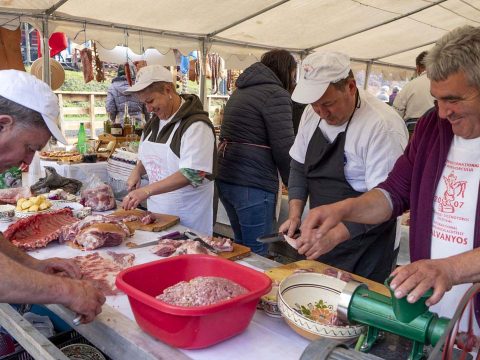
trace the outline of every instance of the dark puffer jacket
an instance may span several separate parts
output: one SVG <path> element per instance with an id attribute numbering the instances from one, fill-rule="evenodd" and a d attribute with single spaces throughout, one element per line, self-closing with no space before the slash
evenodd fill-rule
<path id="1" fill-rule="evenodd" d="M 233 184 L 254 187 L 276 193 L 278 188 L 277 168 L 279 170 L 282 180 L 286 185 L 288 180 L 290 159 L 289 151 L 294 141 L 294 135 L 292 119 L 292 104 L 289 92 L 283 88 L 279 78 L 267 67 L 259 62 L 247 68 L 239 77 L 236 83 L 237 89 L 232 95 L 226 105 L 220 137 L 221 144 L 218 155 L 218 170 L 217 179 Z M 246 145 L 254 144 L 259 146 Z"/>
<path id="2" fill-rule="evenodd" d="M 112 83 L 108 89 L 106 103 L 106 112 L 115 116 L 120 115 L 120 118 L 123 123 L 123 116 L 124 112 L 125 104 L 128 100 L 129 115 L 140 115 L 143 111 L 146 116 L 146 113 L 142 103 L 136 99 L 134 95 L 123 94 L 124 92 L 129 86 L 125 76 L 123 74 L 122 76 L 118 76 L 112 80 Z"/>

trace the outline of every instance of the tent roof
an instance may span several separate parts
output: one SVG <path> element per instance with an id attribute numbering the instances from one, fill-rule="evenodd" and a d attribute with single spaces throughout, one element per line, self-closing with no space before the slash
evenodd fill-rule
<path id="1" fill-rule="evenodd" d="M 333 50 L 345 52 L 354 59 L 362 61 L 372 61 L 413 68 L 416 55 L 432 46 L 437 39 L 447 32 L 462 25 L 480 26 L 480 0 L 265 0 L 204 0 L 200 1 L 182 0 L 101 0 L 10 0 L 0 2 L 0 26 L 16 27 L 21 20 L 39 24 L 44 14 L 49 16 L 50 32 L 62 31 L 77 42 L 84 38 L 97 40 L 104 48 L 111 48 L 127 42 L 126 32 L 128 32 L 128 44 L 131 50 L 154 47 L 164 54 L 172 48 L 177 48 L 184 53 L 201 48 L 204 38 L 210 51 L 219 53 L 225 58 L 257 57 L 267 49 L 281 47 L 302 54 L 312 51 Z"/>

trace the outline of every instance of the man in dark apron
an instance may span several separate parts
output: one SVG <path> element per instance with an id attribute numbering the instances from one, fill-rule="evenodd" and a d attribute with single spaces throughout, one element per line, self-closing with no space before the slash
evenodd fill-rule
<path id="1" fill-rule="evenodd" d="M 395 161 L 402 153 L 408 141 L 408 134 L 403 121 L 390 107 L 371 96 L 358 90 L 351 70 L 349 57 L 339 53 L 310 54 L 304 61 L 300 80 L 292 96 L 293 101 L 310 104 L 304 112 L 297 137 L 290 153 L 292 160 L 289 182 L 289 218 L 279 229 L 292 235 L 300 225 L 302 212 L 308 195 L 311 208 L 358 196 L 372 188 L 386 178 Z M 343 222 L 319 240 L 321 246 L 311 247 L 303 246 L 298 249 L 299 254 L 371 279 L 382 282 L 391 272 L 395 256 L 394 247 L 396 232 L 396 220 L 391 220 L 376 226 Z M 341 242 L 345 237 L 351 240 Z"/>

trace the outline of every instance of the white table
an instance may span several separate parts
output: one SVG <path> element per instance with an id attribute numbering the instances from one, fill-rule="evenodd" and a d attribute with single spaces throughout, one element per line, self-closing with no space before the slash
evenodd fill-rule
<path id="1" fill-rule="evenodd" d="M 153 338 L 142 331 L 135 322 L 126 295 L 107 296 L 107 301 L 103 308 L 103 312 L 90 324 L 77 326 L 75 329 L 106 354 L 116 360 L 137 358 L 142 359 L 196 359 L 201 360 L 230 359 L 260 359 L 265 360 L 272 359 L 298 359 L 309 341 L 301 337 L 288 327 L 282 319 L 268 317 L 263 311 L 257 310 L 249 326 L 242 334 L 221 343 L 205 349 L 195 350 L 179 350 L 171 347 Z M 56 243 L 51 243 L 47 247 L 30 252 L 32 256 L 41 259 L 49 258 L 54 256 L 68 258 L 84 254 L 86 252 Z M 148 248 L 130 249 L 123 245 L 115 248 L 98 249 L 99 253 L 109 250 L 121 253 L 130 252 L 135 254 L 135 265 L 159 259 L 159 257 L 149 252 Z M 237 262 L 261 271 L 279 264 L 254 254 L 249 257 Z M 131 241 L 141 243 L 154 240 L 160 235 L 176 230 L 181 231 L 185 229 L 182 225 L 178 225 L 161 233 L 153 233 L 141 231 L 137 231 Z M 71 325 L 74 314 L 61 305 L 48 305 L 49 308 Z M 6 225 L 0 223 L 0 231 L 5 229 Z"/>
<path id="2" fill-rule="evenodd" d="M 37 152 L 29 167 L 27 182 L 22 186 L 31 186 L 40 178 L 45 176 L 45 171 L 44 167 L 47 166 L 53 167 L 59 175 L 69 178 L 76 179 L 83 182 L 91 175 L 93 174 L 98 176 L 102 182 L 108 183 L 107 162 L 105 161 L 93 163 L 66 164 L 62 164 L 55 161 L 49 161 L 40 159 Z"/>
<path id="3" fill-rule="evenodd" d="M 40 160 L 41 174 L 42 177 L 45 176 L 45 172 L 44 167 L 49 166 L 55 168 L 55 169 L 59 175 L 69 178 L 72 178 L 80 181 L 85 182 L 89 176 L 94 175 L 98 176 L 101 181 L 106 183 L 108 182 L 107 163 L 106 161 L 91 163 L 67 164 L 60 164 L 54 161 Z"/>

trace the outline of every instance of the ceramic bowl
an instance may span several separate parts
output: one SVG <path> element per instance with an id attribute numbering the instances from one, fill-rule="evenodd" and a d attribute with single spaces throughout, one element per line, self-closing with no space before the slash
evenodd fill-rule
<path id="1" fill-rule="evenodd" d="M 315 303 L 322 300 L 331 311 L 336 313 L 340 294 L 347 283 L 345 281 L 322 274 L 316 273 L 298 273 L 290 276 L 282 281 L 279 286 L 278 303 L 279 310 L 286 321 L 291 328 L 300 335 L 311 340 L 315 340 L 321 337 L 329 338 L 342 342 L 352 342 L 360 336 L 367 328 L 362 325 L 352 325 L 342 326 L 322 324 L 310 319 L 301 313 L 300 307 Z"/>
<path id="2" fill-rule="evenodd" d="M 2 221 L 6 222 L 10 221 L 14 218 L 15 214 L 15 206 L 11 205 L 0 205 L 0 221 Z"/>

